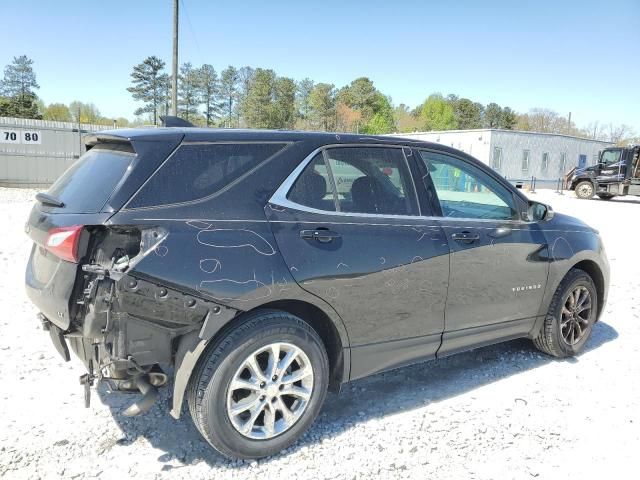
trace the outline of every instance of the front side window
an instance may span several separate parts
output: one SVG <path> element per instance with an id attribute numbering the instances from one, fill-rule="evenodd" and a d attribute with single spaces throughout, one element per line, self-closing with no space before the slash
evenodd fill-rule
<path id="1" fill-rule="evenodd" d="M 600 161 L 601 163 L 606 165 L 608 164 L 617 163 L 620 159 L 621 154 L 621 150 L 605 150 L 602 154 Z"/>
<path id="2" fill-rule="evenodd" d="M 165 205 L 193 201 L 213 195 L 283 149 L 287 145 L 282 143 L 249 143 L 217 144 L 186 144 L 181 146 L 150 179 L 128 205 L 129 208 Z"/>
<path id="3" fill-rule="evenodd" d="M 517 219 L 517 212 L 512 194 L 507 188 L 478 168 L 462 160 L 439 153 L 428 151 L 420 151 L 421 158 L 429 172 L 429 176 L 435 188 L 442 211 L 444 217 L 450 217 L 482 219 Z"/>
<path id="4" fill-rule="evenodd" d="M 529 169 L 529 161 L 530 151 L 528 150 L 523 150 L 522 161 L 522 165 L 521 167 L 523 172 L 527 172 Z"/>

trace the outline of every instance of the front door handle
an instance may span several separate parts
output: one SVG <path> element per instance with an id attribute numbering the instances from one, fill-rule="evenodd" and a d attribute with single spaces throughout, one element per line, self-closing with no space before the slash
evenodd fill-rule
<path id="1" fill-rule="evenodd" d="M 325 228 L 317 228 L 319 229 L 307 230 L 301 230 L 299 233 L 300 238 L 307 240 L 316 240 L 321 243 L 327 243 L 332 241 L 342 236 L 339 233 Z"/>
<path id="2" fill-rule="evenodd" d="M 454 240 L 461 243 L 472 243 L 479 240 L 480 238 L 479 234 L 466 231 L 462 231 L 464 232 L 460 232 L 452 234 L 451 237 Z"/>

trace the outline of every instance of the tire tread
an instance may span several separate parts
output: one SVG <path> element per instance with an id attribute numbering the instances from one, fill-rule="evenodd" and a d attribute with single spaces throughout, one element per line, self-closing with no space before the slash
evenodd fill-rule
<path id="1" fill-rule="evenodd" d="M 274 310 L 257 310 L 246 314 L 244 320 L 225 335 L 208 346 L 203 353 L 201 358 L 193 372 L 189 383 L 187 398 L 190 413 L 198 430 L 209 443 L 222 453 L 233 458 L 237 458 L 237 452 L 231 451 L 218 441 L 209 429 L 209 422 L 207 416 L 208 411 L 205 400 L 205 392 L 210 381 L 220 364 L 227 354 L 234 350 L 239 342 L 249 334 L 257 331 L 267 323 L 273 326 L 280 325 L 295 326 L 301 329 L 322 346 L 321 350 L 325 364 L 328 365 L 328 357 L 322 341 L 319 336 L 312 327 L 301 319 L 284 311 Z"/>
<path id="2" fill-rule="evenodd" d="M 558 358 L 566 357 L 568 353 L 562 349 L 556 340 L 555 331 L 556 327 L 559 323 L 555 315 L 558 310 L 559 305 L 562 301 L 566 291 L 567 287 L 581 277 L 586 276 L 591 280 L 587 272 L 577 268 L 572 268 L 563 279 L 560 283 L 554 294 L 540 331 L 533 341 L 536 348 L 545 353 Z"/>

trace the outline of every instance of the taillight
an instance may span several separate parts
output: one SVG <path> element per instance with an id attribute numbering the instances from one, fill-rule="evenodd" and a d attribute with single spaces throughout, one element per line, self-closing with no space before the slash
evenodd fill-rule
<path id="1" fill-rule="evenodd" d="M 49 230 L 47 240 L 45 245 L 48 250 L 55 255 L 64 260 L 76 263 L 78 262 L 78 246 L 80 237 L 83 227 L 82 225 L 75 225 L 75 226 L 55 228 Z"/>

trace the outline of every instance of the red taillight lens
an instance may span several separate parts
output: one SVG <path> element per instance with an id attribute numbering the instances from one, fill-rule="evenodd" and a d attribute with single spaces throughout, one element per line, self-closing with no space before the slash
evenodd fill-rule
<path id="1" fill-rule="evenodd" d="M 48 250 L 55 255 L 64 260 L 76 263 L 78 262 L 78 246 L 80 237 L 83 227 L 82 225 L 78 225 L 74 226 L 49 229 L 47 240 L 45 245 Z"/>

